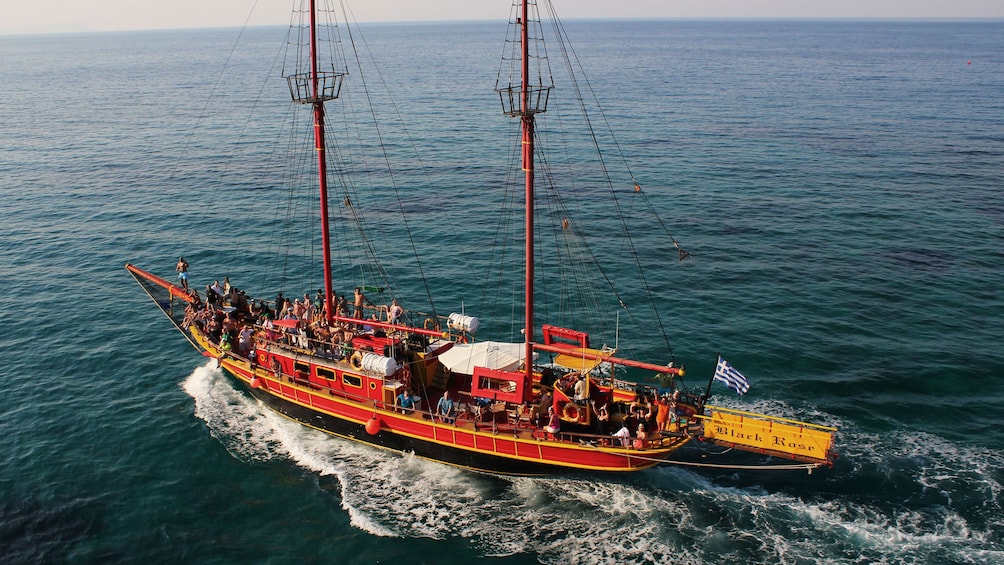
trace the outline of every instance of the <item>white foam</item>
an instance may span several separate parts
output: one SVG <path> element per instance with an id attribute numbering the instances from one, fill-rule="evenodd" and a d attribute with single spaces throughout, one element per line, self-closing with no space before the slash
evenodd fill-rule
<path id="1" fill-rule="evenodd" d="M 183 389 L 195 400 L 195 416 L 205 421 L 211 434 L 222 442 L 231 454 L 244 461 L 268 461 L 283 453 L 284 449 L 279 437 L 275 436 L 273 427 L 269 420 L 270 415 L 254 406 L 255 402 L 235 389 L 221 370 L 215 368 L 215 362 L 210 362 L 196 369 L 182 384 Z"/>
<path id="2" fill-rule="evenodd" d="M 338 478 L 342 505 L 354 527 L 377 536 L 465 539 L 487 557 L 533 553 L 544 563 L 706 562 L 711 561 L 830 562 L 854 554 L 878 562 L 891 555 L 924 562 L 930 554 L 957 560 L 1004 560 L 990 533 L 1001 525 L 998 518 L 986 528 L 975 529 L 952 507 L 953 497 L 963 495 L 960 489 L 981 491 L 987 516 L 999 515 L 999 485 L 992 470 L 1001 466 L 1003 456 L 991 451 L 957 446 L 939 438 L 906 430 L 882 434 L 863 433 L 843 421 L 840 435 L 843 454 L 837 469 L 818 474 L 821 485 L 865 471 L 916 484 L 917 493 L 940 493 L 945 504 L 933 506 L 926 500 L 916 507 L 890 508 L 892 501 L 865 502 L 833 495 L 812 501 L 755 487 L 724 487 L 691 470 L 666 467 L 628 477 L 502 478 L 486 476 L 333 437 L 282 418 L 241 392 L 211 363 L 195 370 L 182 386 L 195 400 L 195 413 L 234 456 L 249 461 L 288 459 L 313 472 Z M 798 417 L 800 411 L 777 401 L 760 401 L 756 409 Z"/>

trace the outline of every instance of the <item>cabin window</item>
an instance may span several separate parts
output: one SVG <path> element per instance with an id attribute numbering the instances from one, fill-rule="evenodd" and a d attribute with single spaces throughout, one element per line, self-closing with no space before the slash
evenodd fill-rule
<path id="1" fill-rule="evenodd" d="M 370 381 L 369 385 L 371 390 L 375 390 L 377 387 L 377 383 L 374 381 Z"/>
<path id="2" fill-rule="evenodd" d="M 515 381 L 496 379 L 485 377 L 480 377 L 478 384 L 478 388 L 485 390 L 496 390 L 507 393 L 511 393 L 515 391 L 517 387 Z"/>
<path id="3" fill-rule="evenodd" d="M 318 367 L 316 371 L 317 371 L 317 376 L 324 379 L 333 380 L 335 379 L 335 374 L 332 370 L 324 368 Z"/>
<path id="4" fill-rule="evenodd" d="M 347 374 L 342 374 L 342 381 L 345 386 L 353 387 L 357 388 L 361 387 L 362 382 L 361 377 Z"/>
<path id="5" fill-rule="evenodd" d="M 309 374 L 310 369 L 310 365 L 300 362 L 294 362 L 294 372 L 296 373 Z"/>

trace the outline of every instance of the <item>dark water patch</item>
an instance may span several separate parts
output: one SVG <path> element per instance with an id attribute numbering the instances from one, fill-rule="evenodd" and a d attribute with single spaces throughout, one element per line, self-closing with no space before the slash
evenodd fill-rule
<path id="1" fill-rule="evenodd" d="M 65 562 L 81 557 L 76 551 L 82 542 L 100 534 L 102 526 L 101 520 L 96 516 L 100 514 L 97 502 L 78 499 L 46 500 L 35 497 L 19 497 L 7 495 L 0 504 L 0 545 L 5 562 L 12 563 Z M 104 554 L 96 557 L 115 557 L 115 555 Z"/>

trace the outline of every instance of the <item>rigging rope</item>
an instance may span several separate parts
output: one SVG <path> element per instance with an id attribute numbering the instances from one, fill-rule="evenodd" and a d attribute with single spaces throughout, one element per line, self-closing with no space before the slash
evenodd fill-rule
<path id="1" fill-rule="evenodd" d="M 655 297 L 647 278 L 638 253 L 631 236 L 631 231 L 624 212 L 617 197 L 606 166 L 595 130 L 586 110 L 585 100 L 574 71 L 577 67 L 582 80 L 606 126 L 606 130 L 618 152 L 630 178 L 635 181 L 630 169 L 603 111 L 598 99 L 569 41 L 567 33 L 550 0 L 546 0 L 546 5 L 551 17 L 552 27 L 562 52 L 571 85 L 584 117 L 586 127 L 592 142 L 612 200 L 625 235 L 625 242 L 629 249 L 644 290 L 648 298 L 660 332 L 670 354 L 671 360 L 676 359 L 661 315 L 655 301 Z M 660 218 L 659 223 L 666 229 Z M 630 310 L 625 307 L 625 311 L 630 314 Z M 653 214 L 658 216 L 650 205 Z"/>
<path id="2" fill-rule="evenodd" d="M 437 315 L 437 309 L 422 264 L 413 232 L 408 221 L 408 215 L 405 211 L 396 179 L 390 166 L 390 160 L 376 117 L 372 103 L 369 107 L 373 119 L 383 158 L 390 174 L 390 184 L 393 189 L 404 227 L 408 237 L 419 274 L 419 279 L 423 283 L 433 317 Z M 348 23 L 351 10 L 345 2 L 341 2 L 346 28 L 360 74 L 360 83 L 369 101 L 369 90 L 356 46 L 356 39 L 352 32 L 352 27 Z M 389 101 L 392 106 L 407 140 L 411 146 L 419 163 L 419 167 L 426 179 L 427 183 L 431 186 L 432 181 L 427 168 L 419 155 L 414 139 L 405 125 L 399 108 L 395 100 L 391 97 Z M 378 66 L 374 65 L 375 73 L 386 89 L 386 82 L 381 74 Z M 369 48 L 364 36 L 360 34 L 360 41 L 369 53 Z M 390 280 L 385 271 L 381 269 L 386 281 Z M 353 13 L 352 21 L 358 26 Z"/>

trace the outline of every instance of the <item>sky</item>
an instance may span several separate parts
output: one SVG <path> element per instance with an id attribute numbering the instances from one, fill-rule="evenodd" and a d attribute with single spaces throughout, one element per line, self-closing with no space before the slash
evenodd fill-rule
<path id="1" fill-rule="evenodd" d="M 45 0 L 31 3 L 14 0 L 0 0 L 0 34 L 47 33 L 219 27 L 239 27 L 245 25 L 284 25 L 288 23 L 292 0 Z M 1004 18 L 1004 0 L 842 0 L 834 3 L 808 0 L 554 0 L 559 17 L 566 20 L 582 18 L 963 18 L 967 19 Z M 510 0 L 349 0 L 356 22 L 396 22 L 507 19 L 509 12 Z"/>

